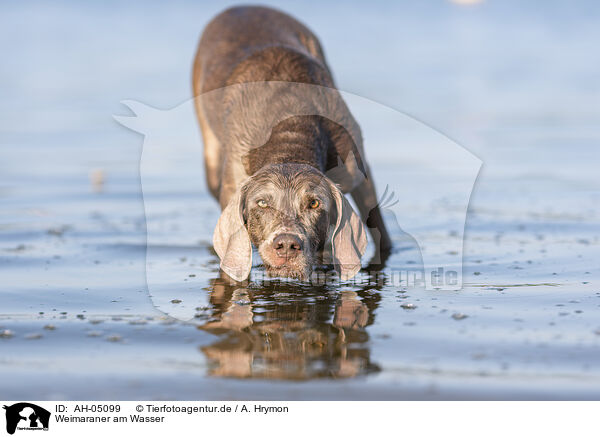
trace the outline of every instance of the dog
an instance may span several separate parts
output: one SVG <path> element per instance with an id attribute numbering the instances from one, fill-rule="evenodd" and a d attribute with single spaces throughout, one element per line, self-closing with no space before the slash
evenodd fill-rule
<path id="1" fill-rule="evenodd" d="M 330 287 L 317 285 L 306 287 L 301 283 L 292 282 L 278 285 L 277 290 L 267 287 L 243 287 L 224 278 L 215 278 L 210 285 L 209 305 L 198 320 L 207 320 L 197 328 L 217 336 L 214 341 L 200 347 L 210 364 L 210 375 L 222 377 L 300 380 L 320 378 L 349 378 L 379 372 L 380 368 L 371 358 L 368 327 L 374 323 L 380 295 L 380 287 L 372 283 L 362 283 L 350 290 L 332 293 Z M 273 294 L 283 292 L 290 296 L 290 300 L 274 305 Z"/>
<path id="2" fill-rule="evenodd" d="M 309 280 L 316 265 L 333 266 L 343 281 L 352 277 L 361 269 L 361 259 L 367 244 L 363 221 L 369 229 L 382 263 L 393 247 L 379 208 L 371 173 L 365 161 L 360 130 L 335 85 L 318 39 L 310 30 L 290 16 L 271 8 L 248 6 L 227 9 L 214 18 L 206 27 L 200 40 L 193 67 L 193 87 L 196 111 L 203 137 L 206 178 L 210 192 L 220 203 L 222 212 L 214 232 L 213 246 L 220 259 L 220 269 L 237 282 L 246 280 L 252 267 L 252 245 L 256 247 L 269 276 L 296 278 L 305 281 Z M 360 218 L 345 197 L 344 193 L 350 193 L 359 210 Z"/>

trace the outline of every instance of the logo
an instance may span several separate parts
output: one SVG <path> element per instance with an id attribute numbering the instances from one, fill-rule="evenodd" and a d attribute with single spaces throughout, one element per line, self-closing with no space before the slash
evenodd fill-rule
<path id="1" fill-rule="evenodd" d="M 45 409 L 30 403 L 17 403 L 10 406 L 6 406 L 2 407 L 6 410 L 6 429 L 9 434 L 14 434 L 16 430 L 48 430 L 51 413 Z"/>

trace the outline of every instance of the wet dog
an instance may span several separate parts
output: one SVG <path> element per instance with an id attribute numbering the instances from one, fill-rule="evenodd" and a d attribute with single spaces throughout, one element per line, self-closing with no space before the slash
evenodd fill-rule
<path id="1" fill-rule="evenodd" d="M 384 259 L 392 246 L 378 206 L 373 180 L 364 159 L 362 139 L 359 128 L 336 88 L 320 45 L 313 33 L 295 19 L 276 10 L 262 7 L 235 7 L 222 12 L 208 24 L 202 36 L 194 63 L 193 82 L 196 109 L 203 136 L 206 177 L 210 191 L 223 208 L 213 236 L 214 247 L 221 260 L 221 269 L 234 280 L 241 281 L 248 277 L 252 264 L 252 244 L 257 248 L 268 275 L 309 280 L 314 265 L 332 265 L 344 280 L 358 273 L 367 243 L 363 222 L 369 227 L 379 258 Z M 343 193 L 351 194 L 360 212 L 360 219 Z"/>

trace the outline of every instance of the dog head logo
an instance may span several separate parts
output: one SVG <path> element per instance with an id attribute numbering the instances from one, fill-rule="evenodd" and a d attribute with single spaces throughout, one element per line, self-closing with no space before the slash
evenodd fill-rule
<path id="1" fill-rule="evenodd" d="M 22 430 L 48 430 L 51 413 L 45 409 L 34 404 L 28 403 L 17 403 L 10 406 L 4 406 L 6 417 L 6 429 L 9 434 L 14 434 L 17 429 Z"/>

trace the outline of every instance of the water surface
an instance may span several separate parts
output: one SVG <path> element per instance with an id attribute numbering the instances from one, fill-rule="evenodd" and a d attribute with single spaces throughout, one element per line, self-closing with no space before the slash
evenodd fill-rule
<path id="1" fill-rule="evenodd" d="M 1 47 L 8 56 L 0 75 L 2 104 L 0 122 L 0 370 L 0 398 L 17 399 L 600 399 L 600 247 L 599 112 L 598 7 L 594 2 L 548 3 L 543 10 L 512 1 L 466 8 L 449 3 L 391 6 L 386 3 L 327 5 L 315 12 L 294 1 L 278 5 L 308 23 L 319 34 L 340 88 L 402 111 L 443 133 L 481 158 L 484 164 L 471 200 L 465 236 L 464 288 L 459 291 L 432 290 L 391 282 L 391 271 L 420 271 L 423 249 L 443 255 L 454 246 L 455 230 L 445 203 L 424 206 L 414 198 L 410 183 L 395 190 L 407 219 L 429 235 L 432 243 L 422 249 L 387 215 L 397 250 L 380 276 L 361 273 L 355 282 L 315 287 L 293 282 L 262 281 L 233 287 L 219 278 L 218 261 L 209 243 L 219 210 L 201 183 L 182 184 L 165 177 L 172 169 L 159 169 L 142 191 L 139 168 L 143 137 L 116 124 L 111 114 L 127 112 L 118 101 L 133 98 L 163 109 L 175 107 L 190 96 L 190 67 L 196 41 L 204 24 L 223 6 L 216 4 L 86 5 L 69 3 L 3 6 Z M 384 128 L 365 134 L 366 153 L 381 190 L 401 174 L 418 184 L 427 183 L 426 166 L 398 161 Z M 170 271 L 153 297 L 146 280 L 146 257 Z M 177 168 L 182 179 L 202 180 L 202 169 L 189 164 Z M 194 225 L 194 237 L 185 241 L 184 230 Z M 144 202 L 156 206 L 145 216 Z"/>

